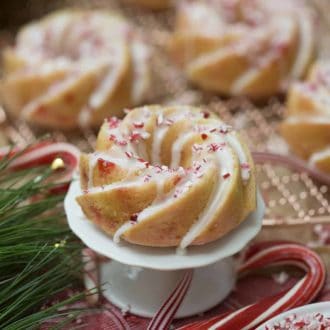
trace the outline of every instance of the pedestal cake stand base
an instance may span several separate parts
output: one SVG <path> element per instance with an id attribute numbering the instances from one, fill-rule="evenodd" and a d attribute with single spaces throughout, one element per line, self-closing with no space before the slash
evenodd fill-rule
<path id="1" fill-rule="evenodd" d="M 86 219 L 75 199 L 81 192 L 78 181 L 74 181 L 71 185 L 64 203 L 69 225 L 73 232 L 90 248 L 100 254 L 110 258 L 110 262 L 102 263 L 100 267 L 101 281 L 105 290 L 102 294 L 115 305 L 134 314 L 145 317 L 152 317 L 170 294 L 184 275 L 186 269 L 194 269 L 192 281 L 188 292 L 180 308 L 176 314 L 176 318 L 191 316 L 206 311 L 221 302 L 233 288 L 235 281 L 235 273 L 234 264 L 231 256 L 240 251 L 260 230 L 264 213 L 264 203 L 259 193 L 257 203 L 257 210 L 249 215 L 247 219 L 238 227 L 224 237 L 214 242 L 200 246 L 192 246 L 188 248 L 185 254 L 177 254 L 175 248 L 156 248 L 133 245 L 123 241 L 118 244 L 114 243 L 112 239 Z"/>

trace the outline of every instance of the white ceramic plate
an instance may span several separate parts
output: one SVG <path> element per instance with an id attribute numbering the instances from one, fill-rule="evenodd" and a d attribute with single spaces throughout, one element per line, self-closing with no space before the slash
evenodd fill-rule
<path id="1" fill-rule="evenodd" d="M 282 321 L 287 317 L 293 314 L 295 314 L 298 316 L 304 316 L 308 314 L 320 313 L 327 317 L 330 317 L 330 302 L 320 302 L 322 303 L 318 303 L 312 304 L 297 308 L 291 310 L 283 313 L 273 318 L 256 329 L 259 330 L 265 330 L 266 326 L 271 327 L 278 322 Z"/>
<path id="2" fill-rule="evenodd" d="M 234 254 L 241 250 L 261 229 L 265 206 L 260 194 L 258 194 L 258 208 L 236 229 L 223 238 L 211 243 L 205 245 L 188 247 L 186 255 L 179 255 L 174 248 L 160 248 L 146 247 L 130 244 L 123 241 L 118 244 L 114 243 L 113 240 L 91 222 L 87 220 L 75 198 L 82 193 L 78 181 L 73 181 L 65 199 L 64 205 L 69 225 L 73 232 L 89 247 L 98 253 L 122 263 L 128 265 L 161 270 L 173 270 L 202 267 L 216 262 Z"/>

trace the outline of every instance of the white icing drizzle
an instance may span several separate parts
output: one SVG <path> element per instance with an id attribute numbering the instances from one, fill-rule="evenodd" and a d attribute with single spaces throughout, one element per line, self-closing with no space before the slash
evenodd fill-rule
<path id="1" fill-rule="evenodd" d="M 136 41 L 131 44 L 132 50 L 132 56 L 134 72 L 134 77 L 132 80 L 133 84 L 132 91 L 132 98 L 134 103 L 137 104 L 141 103 L 143 98 L 145 97 L 146 87 L 149 83 L 148 62 L 149 55 L 149 51 L 147 47 L 142 43 L 138 41 Z"/>
<path id="2" fill-rule="evenodd" d="M 171 158 L 171 168 L 175 168 L 179 166 L 180 165 L 181 157 L 182 150 L 184 146 L 192 137 L 196 135 L 196 133 L 194 132 L 187 132 L 178 137 L 178 139 L 173 143 L 172 147 Z"/>
<path id="3" fill-rule="evenodd" d="M 310 58 L 310 55 L 314 46 L 313 34 L 313 28 L 311 18 L 307 15 L 303 13 L 298 13 L 297 17 L 299 25 L 300 33 L 300 40 L 296 58 L 291 70 L 290 76 L 295 79 L 299 78 L 303 72 L 304 69 Z"/>
<path id="4" fill-rule="evenodd" d="M 113 241 L 118 244 L 120 241 L 121 236 L 127 231 L 132 228 L 135 224 L 134 222 L 128 221 L 121 226 L 119 228 L 115 233 L 113 237 Z"/>
<path id="5" fill-rule="evenodd" d="M 239 159 L 240 165 L 249 164 L 249 162 L 245 152 L 244 151 L 241 144 L 235 135 L 234 134 L 236 133 L 227 133 L 225 137 L 226 140 L 235 152 Z M 248 168 L 241 167 L 241 176 L 244 181 L 248 181 L 250 177 L 250 169 Z"/>
<path id="6" fill-rule="evenodd" d="M 156 186 L 156 195 L 152 203 L 137 215 L 136 221 L 127 220 L 123 225 L 119 227 L 114 236 L 114 241 L 119 242 L 121 236 L 136 224 L 145 221 L 176 201 L 184 197 L 189 191 L 203 176 L 205 172 L 215 165 L 217 169 L 217 179 L 210 197 L 204 210 L 182 239 L 179 246 L 181 252 L 195 240 L 200 234 L 213 220 L 218 209 L 226 202 L 228 190 L 232 183 L 235 161 L 248 166 L 248 159 L 239 141 L 234 132 L 230 132 L 230 128 L 218 121 L 215 127 L 215 121 L 213 119 L 208 123 L 195 124 L 194 130 L 186 128 L 172 145 L 171 154 L 171 167 L 147 165 L 138 160 L 139 154 L 120 160 L 120 156 L 127 150 L 139 151 L 136 146 L 140 144 L 145 145 L 142 140 L 135 144 L 131 143 L 117 147 L 122 151 L 115 156 L 110 153 L 117 149 L 113 145 L 109 151 L 110 155 L 106 156 L 102 154 L 101 158 L 112 162 L 128 169 L 140 168 L 139 174 L 135 175 L 120 182 L 116 182 L 102 187 L 92 187 L 88 193 L 92 193 L 127 187 L 133 187 L 141 185 L 148 181 L 153 182 Z M 170 126 L 164 124 L 169 117 L 174 123 L 186 116 L 197 118 L 203 118 L 203 114 L 186 111 L 182 111 L 178 114 L 171 113 L 167 118 L 159 117 L 158 124 L 153 131 L 151 157 L 153 163 L 161 163 L 160 156 L 162 142 Z M 192 169 L 187 171 L 178 167 L 180 164 L 182 151 L 186 143 L 197 134 L 201 134 L 202 142 L 197 149 L 192 151 Z M 129 134 L 133 122 L 141 123 L 144 112 L 140 110 L 140 116 L 131 115 L 127 123 L 109 129 L 109 134 L 113 134 L 122 138 L 125 134 Z M 171 191 L 164 193 L 165 184 L 178 176 L 180 179 Z M 241 170 L 241 176 L 244 181 L 248 180 L 251 172 Z M 95 153 L 95 156 L 90 158 L 90 166 L 93 167 L 100 154 Z M 139 128 L 133 128 L 139 132 L 143 132 L 143 125 Z M 205 131 L 206 137 L 202 136 Z M 148 180 L 144 181 L 147 176 Z"/>
<path id="7" fill-rule="evenodd" d="M 168 130 L 168 127 L 164 126 L 157 128 L 153 135 L 152 151 L 151 158 L 153 163 L 157 164 L 161 164 L 161 158 L 160 156 L 162 143 L 165 136 Z"/>
<path id="8" fill-rule="evenodd" d="M 123 84 L 123 77 L 127 77 L 128 71 L 133 70 L 133 83 L 128 92 L 132 96 L 127 99 L 127 105 L 139 104 L 145 97 L 150 85 L 149 68 L 149 49 L 141 37 L 139 32 L 133 29 L 126 20 L 114 14 L 105 13 L 99 10 L 86 12 L 82 11 L 65 11 L 49 15 L 37 22 L 27 25 L 18 33 L 16 45 L 11 49 L 27 65 L 16 73 L 19 79 L 24 78 L 25 67 L 31 68 L 34 73 L 39 74 L 42 66 L 45 75 L 56 67 L 64 71 L 64 78 L 59 77 L 61 84 L 51 93 L 47 91 L 24 107 L 23 112 L 28 116 L 34 112 L 42 102 L 48 103 L 50 98 L 70 91 L 73 85 L 67 82 L 67 78 L 74 75 L 73 70 L 79 69 L 80 76 L 84 78 L 86 73 L 94 70 L 97 81 L 92 91 L 88 91 L 88 95 L 85 95 L 86 104 L 80 108 L 77 120 L 82 127 L 93 123 L 94 113 L 103 110 L 107 102 L 111 103 L 111 99 L 116 88 L 127 88 Z M 55 110 L 53 117 L 60 121 Z M 54 77 L 52 85 L 56 84 L 56 77 Z M 74 84 L 80 81 L 75 78 Z M 112 111 L 110 103 L 109 111 Z M 77 119 L 73 116 L 73 120 Z"/>
<path id="9" fill-rule="evenodd" d="M 187 233 L 185 234 L 180 243 L 179 248 L 184 249 L 188 247 L 198 236 L 202 230 L 206 228 L 212 220 L 214 215 L 219 207 L 225 203 L 226 199 L 226 192 L 230 185 L 231 181 L 231 177 L 224 180 L 220 177 L 226 173 L 233 173 L 234 165 L 232 155 L 229 151 L 228 148 L 224 148 L 223 150 L 216 152 L 217 167 L 222 169 L 218 173 L 218 184 L 216 184 L 207 204 L 195 223 L 191 227 Z M 221 143 L 225 141 L 219 136 L 217 136 L 217 140 Z"/>

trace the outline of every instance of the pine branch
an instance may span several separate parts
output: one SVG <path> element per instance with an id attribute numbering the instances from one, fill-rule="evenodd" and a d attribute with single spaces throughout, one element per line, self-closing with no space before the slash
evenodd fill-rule
<path id="1" fill-rule="evenodd" d="M 54 305 L 49 306 L 49 302 L 56 296 L 68 288 L 77 288 L 81 283 L 81 275 L 83 271 L 83 264 L 81 260 L 81 251 L 82 245 L 75 237 L 66 225 L 62 204 L 64 196 L 60 195 L 52 196 L 47 193 L 52 184 L 52 170 L 48 167 L 42 167 L 12 172 L 7 168 L 12 160 L 5 156 L 0 162 L 0 319 L 1 329 L 33 329 L 52 319 L 59 319 L 63 324 L 70 321 L 81 310 L 67 311 L 60 310 L 65 306 L 83 298 L 85 294 L 78 294 Z"/>

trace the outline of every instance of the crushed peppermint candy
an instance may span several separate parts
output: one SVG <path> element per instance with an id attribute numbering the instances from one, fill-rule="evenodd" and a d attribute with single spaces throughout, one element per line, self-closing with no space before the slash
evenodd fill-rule
<path id="1" fill-rule="evenodd" d="M 125 155 L 129 158 L 132 158 L 133 157 L 133 153 L 128 151 L 125 151 Z"/>
<path id="2" fill-rule="evenodd" d="M 110 134 L 109 139 L 109 140 L 114 142 L 117 145 L 121 146 L 125 146 L 127 145 L 127 141 L 123 140 L 119 140 L 114 134 Z"/>
<path id="3" fill-rule="evenodd" d="M 242 163 L 241 165 L 241 169 L 249 170 L 250 169 L 250 165 L 247 163 Z"/>
<path id="4" fill-rule="evenodd" d="M 106 120 L 108 123 L 110 128 L 115 129 L 113 128 L 117 128 L 120 122 L 120 120 L 116 117 L 109 117 L 111 118 L 107 118 Z"/>
<path id="5" fill-rule="evenodd" d="M 129 141 L 135 143 L 136 143 L 140 140 L 141 136 L 142 135 L 138 132 L 132 132 L 129 136 Z"/>
<path id="6" fill-rule="evenodd" d="M 204 118 L 206 119 L 210 117 L 210 113 L 206 111 L 203 111 L 202 113 Z"/>
<path id="7" fill-rule="evenodd" d="M 112 162 L 105 160 L 101 158 L 98 158 L 97 161 L 98 168 L 101 173 L 110 174 L 112 171 L 116 166 L 116 164 Z"/>
<path id="8" fill-rule="evenodd" d="M 225 143 L 212 143 L 207 146 L 209 152 L 215 152 L 219 150 L 220 150 L 224 149 L 222 148 L 225 147 Z"/>
<path id="9" fill-rule="evenodd" d="M 190 180 L 188 180 L 184 185 L 179 188 L 176 189 L 174 193 L 173 197 L 176 198 L 188 191 L 193 185 L 193 182 Z"/>
<path id="10" fill-rule="evenodd" d="M 133 123 L 134 128 L 138 129 L 139 128 L 143 128 L 144 127 L 144 123 L 141 121 L 142 122 L 137 122 Z"/>
<path id="11" fill-rule="evenodd" d="M 193 144 L 192 149 L 194 150 L 192 151 L 199 152 L 203 150 L 203 146 L 199 144 Z"/>
<path id="12" fill-rule="evenodd" d="M 226 173 L 221 176 L 225 179 L 226 179 L 230 177 L 232 175 L 230 173 Z"/>
<path id="13" fill-rule="evenodd" d="M 202 139 L 205 140 L 209 137 L 208 136 L 206 133 L 202 133 L 201 136 Z"/>
<path id="14" fill-rule="evenodd" d="M 149 182 L 152 177 L 152 176 L 148 174 L 144 176 L 143 181 L 145 182 Z"/>
<path id="15" fill-rule="evenodd" d="M 138 161 L 144 164 L 147 169 L 150 165 L 150 163 L 142 158 L 137 158 Z"/>
<path id="16" fill-rule="evenodd" d="M 276 322 L 271 325 L 266 325 L 263 330 L 330 330 L 330 317 L 327 317 L 320 313 L 315 313 L 311 314 L 301 315 L 293 314 L 287 317 L 281 321 Z"/>
<path id="17" fill-rule="evenodd" d="M 126 114 L 127 114 L 131 112 L 132 110 L 133 109 L 129 109 L 127 108 L 122 111 Z"/>
<path id="18" fill-rule="evenodd" d="M 226 134 L 232 131 L 232 127 L 228 125 L 224 125 L 219 128 L 219 132 L 222 134 Z"/>
<path id="19" fill-rule="evenodd" d="M 138 217 L 138 213 L 134 213 L 136 214 L 132 214 L 130 217 L 130 221 L 135 223 L 136 222 L 137 222 Z"/>
<path id="20" fill-rule="evenodd" d="M 127 141 L 123 140 L 116 140 L 116 142 L 115 143 L 120 146 L 126 146 L 127 145 Z"/>

